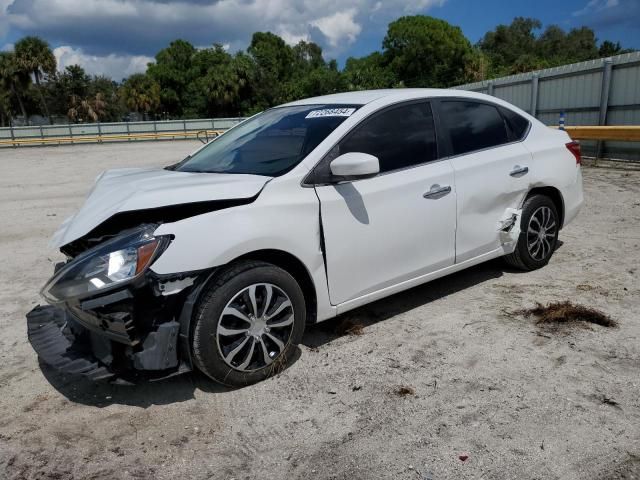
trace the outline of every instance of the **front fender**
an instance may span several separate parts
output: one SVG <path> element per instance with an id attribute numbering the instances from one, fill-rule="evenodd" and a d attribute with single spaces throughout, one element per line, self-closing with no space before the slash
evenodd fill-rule
<path id="1" fill-rule="evenodd" d="M 174 239 L 166 250 L 151 266 L 151 270 L 160 275 L 214 268 L 227 264 L 237 258 L 261 250 L 280 250 L 292 255 L 305 265 L 314 282 L 318 304 L 318 318 L 328 318 L 333 310 L 328 300 L 326 276 L 320 238 L 319 201 L 313 189 L 301 187 L 298 181 L 289 181 L 283 179 L 268 184 L 256 200 L 250 204 L 204 214 L 171 223 L 163 224 L 155 231 L 155 235 L 172 235 Z"/>
<path id="2" fill-rule="evenodd" d="M 158 274 L 167 274 L 206 269 L 223 265 L 238 257 L 254 251 L 268 249 L 283 250 L 297 257 L 311 270 L 315 263 L 322 264 L 319 223 L 318 202 L 312 190 L 306 190 L 312 195 L 316 203 L 291 204 L 279 206 L 256 202 L 252 204 L 200 215 L 172 223 L 163 224 L 155 231 L 155 235 L 172 235 L 174 239 L 166 250 L 150 268 Z"/>

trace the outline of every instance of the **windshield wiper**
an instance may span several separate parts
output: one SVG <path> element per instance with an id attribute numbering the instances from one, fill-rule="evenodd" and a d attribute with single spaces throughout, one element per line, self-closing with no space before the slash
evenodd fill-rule
<path id="1" fill-rule="evenodd" d="M 191 159 L 192 155 L 189 155 L 182 160 L 174 164 L 164 167 L 165 170 L 174 171 L 180 166 L 190 159 Z"/>

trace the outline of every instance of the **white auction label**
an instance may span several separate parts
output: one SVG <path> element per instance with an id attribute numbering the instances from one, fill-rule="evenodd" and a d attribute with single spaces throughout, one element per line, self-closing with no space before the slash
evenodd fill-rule
<path id="1" fill-rule="evenodd" d="M 314 118 L 331 117 L 348 117 L 352 115 L 356 110 L 355 108 L 332 108 L 334 109 L 329 109 L 313 110 L 307 114 L 306 119 Z"/>

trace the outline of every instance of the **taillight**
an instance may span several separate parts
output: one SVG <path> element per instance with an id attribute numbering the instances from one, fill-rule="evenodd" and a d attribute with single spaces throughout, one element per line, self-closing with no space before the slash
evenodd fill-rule
<path id="1" fill-rule="evenodd" d="M 581 165 L 581 150 L 580 143 L 576 141 L 573 141 L 566 144 L 567 149 L 573 154 L 576 160 L 576 165 Z"/>

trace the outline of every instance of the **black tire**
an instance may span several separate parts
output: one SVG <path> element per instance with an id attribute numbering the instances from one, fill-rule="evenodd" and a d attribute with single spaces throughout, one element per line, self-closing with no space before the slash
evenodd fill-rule
<path id="1" fill-rule="evenodd" d="M 509 266 L 522 270 L 529 271 L 541 268 L 548 263 L 556 248 L 560 226 L 558 213 L 554 203 L 549 197 L 542 195 L 536 194 L 527 198 L 523 205 L 520 226 L 521 230 L 516 248 L 513 253 L 505 256 L 505 260 Z M 547 225 L 554 225 L 553 230 L 548 230 L 547 242 L 540 246 L 541 250 L 536 251 L 534 247 L 533 252 L 529 249 L 529 244 L 535 240 L 535 236 L 529 233 L 529 227 L 532 217 L 536 214 L 536 219 L 540 219 L 540 212 L 550 212 L 551 218 Z"/>
<path id="2" fill-rule="evenodd" d="M 306 319 L 306 307 L 303 293 L 298 283 L 288 272 L 274 265 L 259 261 L 242 261 L 231 265 L 220 271 L 202 292 L 195 311 L 192 346 L 193 357 L 197 368 L 210 378 L 227 386 L 238 387 L 254 384 L 278 373 L 288 366 L 303 336 Z M 261 333 L 262 343 L 252 340 L 257 337 L 246 332 L 235 337 L 218 337 L 219 324 L 223 311 L 238 294 L 249 287 L 257 284 L 268 284 L 274 286 L 290 300 L 293 316 L 293 323 L 287 340 L 282 342 L 285 346 L 274 358 L 272 363 L 249 371 L 238 370 L 229 365 L 223 356 L 220 338 L 231 341 L 242 343 L 245 335 L 249 337 L 253 348 L 265 347 L 265 356 L 267 349 L 264 344 L 272 342 Z M 264 360 L 257 358 L 258 352 L 246 346 L 238 354 L 243 354 L 247 358 L 256 358 L 254 364 L 258 364 Z M 269 306 L 263 295 L 262 300 L 263 316 Z"/>

